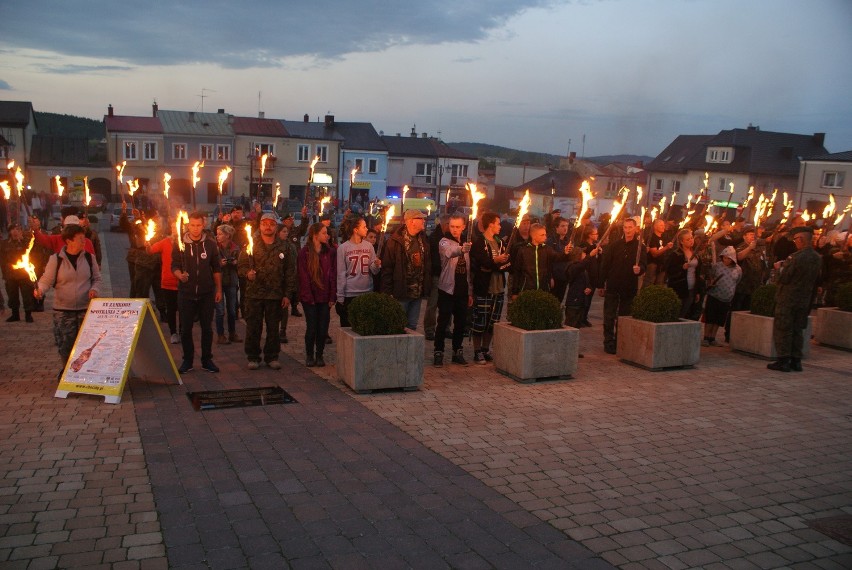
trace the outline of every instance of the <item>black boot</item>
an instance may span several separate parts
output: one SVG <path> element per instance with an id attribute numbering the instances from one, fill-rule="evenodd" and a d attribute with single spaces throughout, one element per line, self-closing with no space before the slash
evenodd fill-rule
<path id="1" fill-rule="evenodd" d="M 316 366 L 316 361 L 313 354 L 307 354 L 306 359 L 306 366 L 308 367 L 312 367 Z"/>
<path id="2" fill-rule="evenodd" d="M 28 323 L 32 323 L 35 321 L 34 320 L 30 311 L 26 311 L 25 314 L 25 321 Z"/>
<path id="3" fill-rule="evenodd" d="M 791 358 L 790 365 L 790 369 L 793 371 L 799 372 L 803 371 L 801 360 L 801 358 Z"/>
<path id="4" fill-rule="evenodd" d="M 790 358 L 786 357 L 782 357 L 767 365 L 767 369 L 785 372 L 791 372 Z"/>
<path id="5" fill-rule="evenodd" d="M 12 310 L 10 317 L 6 319 L 6 322 L 16 322 L 20 321 L 20 314 L 18 310 Z"/>

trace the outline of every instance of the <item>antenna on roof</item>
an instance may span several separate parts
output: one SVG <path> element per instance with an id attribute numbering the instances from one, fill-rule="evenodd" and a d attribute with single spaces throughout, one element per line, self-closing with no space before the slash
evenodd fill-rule
<path id="1" fill-rule="evenodd" d="M 203 114 L 204 110 L 204 100 L 207 96 L 205 92 L 217 92 L 214 90 L 206 88 L 202 88 L 201 90 L 201 94 L 196 96 L 201 98 L 201 111 Z"/>
<path id="2" fill-rule="evenodd" d="M 262 91 L 258 91 L 258 113 L 259 115 L 262 109 Z"/>

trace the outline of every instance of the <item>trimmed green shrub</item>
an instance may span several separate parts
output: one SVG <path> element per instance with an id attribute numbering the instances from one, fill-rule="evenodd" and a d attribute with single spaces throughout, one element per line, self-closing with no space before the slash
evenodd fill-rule
<path id="1" fill-rule="evenodd" d="M 559 302 L 554 295 L 548 292 L 537 290 L 528 290 L 520 293 L 517 298 L 508 307 L 508 320 L 511 325 L 526 330 L 542 330 L 561 329 L 563 320 L 563 313 Z"/>
<path id="2" fill-rule="evenodd" d="M 355 333 L 364 336 L 403 334 L 407 323 L 407 317 L 399 302 L 388 294 L 372 292 L 356 297 L 348 307 L 348 317 Z"/>
<path id="3" fill-rule="evenodd" d="M 835 300 L 839 309 L 843 311 L 852 312 L 852 282 L 847 282 L 837 287 L 835 294 Z"/>
<path id="4" fill-rule="evenodd" d="M 631 307 L 631 315 L 634 319 L 657 323 L 678 322 L 682 303 L 673 289 L 657 285 L 651 285 L 640 290 L 633 300 Z"/>
<path id="5" fill-rule="evenodd" d="M 775 309 L 775 299 L 777 290 L 777 286 L 773 284 L 766 284 L 757 288 L 752 294 L 750 311 L 752 314 L 769 317 L 774 317 Z"/>

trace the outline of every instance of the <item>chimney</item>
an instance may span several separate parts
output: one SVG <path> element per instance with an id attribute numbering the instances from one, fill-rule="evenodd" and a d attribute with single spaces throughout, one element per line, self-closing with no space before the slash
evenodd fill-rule
<path id="1" fill-rule="evenodd" d="M 576 152 L 572 151 L 571 153 L 570 151 L 568 158 L 569 164 L 573 164 L 576 158 Z"/>
<path id="2" fill-rule="evenodd" d="M 825 137 L 825 133 L 814 133 L 813 138 L 813 142 L 815 146 L 824 146 Z"/>
<path id="3" fill-rule="evenodd" d="M 152 105 L 152 115 L 155 119 L 158 115 L 158 105 L 155 100 L 155 102 Z"/>
<path id="4" fill-rule="evenodd" d="M 781 154 L 783 158 L 788 159 L 792 159 L 793 157 L 794 148 L 791 146 L 786 146 L 781 148 Z"/>
<path id="5" fill-rule="evenodd" d="M 410 138 L 417 138 L 416 127 L 416 125 L 414 125 L 411 130 L 410 136 L 412 137 Z"/>
<path id="6" fill-rule="evenodd" d="M 195 112 L 193 111 L 189 111 L 188 114 L 188 122 L 195 122 Z"/>
<path id="7" fill-rule="evenodd" d="M 108 106 L 108 117 L 113 117 L 114 115 L 114 109 L 112 105 L 110 103 Z"/>
<path id="8" fill-rule="evenodd" d="M 420 134 L 423 139 L 427 139 L 428 138 L 428 134 L 426 132 L 424 132 Z"/>
<path id="9" fill-rule="evenodd" d="M 324 120 L 325 128 L 331 129 L 334 128 L 335 123 L 334 116 L 329 114 L 325 115 Z"/>
<path id="10" fill-rule="evenodd" d="M 747 128 L 748 131 L 758 131 L 760 130 L 759 126 L 756 126 L 751 123 L 750 122 Z"/>
<path id="11" fill-rule="evenodd" d="M 304 123 L 308 123 L 309 121 L 309 116 L 306 112 L 303 117 L 303 121 Z"/>
<path id="12" fill-rule="evenodd" d="M 644 161 L 642 160 L 637 160 L 634 166 L 636 167 L 636 168 L 644 170 Z"/>
<path id="13" fill-rule="evenodd" d="M 258 118 L 260 119 L 264 119 L 265 117 L 265 112 L 263 111 L 259 111 L 258 114 Z"/>
<path id="14" fill-rule="evenodd" d="M 219 108 L 217 111 L 218 114 L 223 114 L 225 113 L 225 109 L 223 108 Z"/>

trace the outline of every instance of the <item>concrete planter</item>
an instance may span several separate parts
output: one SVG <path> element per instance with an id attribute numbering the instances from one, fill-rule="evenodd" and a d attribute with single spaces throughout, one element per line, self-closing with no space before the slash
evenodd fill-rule
<path id="1" fill-rule="evenodd" d="M 815 331 L 815 340 L 819 343 L 828 346 L 852 351 L 852 312 L 846 311 L 842 311 L 837 308 L 817 308 Z"/>
<path id="2" fill-rule="evenodd" d="M 494 331 L 492 352 L 496 369 L 500 372 L 520 382 L 534 382 L 538 380 L 570 378 L 577 369 L 579 349 L 579 329 L 564 327 L 559 329 L 532 331 L 522 329 L 501 322 L 495 324 Z"/>
<path id="3" fill-rule="evenodd" d="M 655 323 L 635 319 L 631 317 L 618 317 L 616 355 L 622 360 L 650 370 L 657 370 L 693 366 L 699 361 L 702 336 L 702 323 L 695 321 L 683 320 L 667 323 Z"/>
<path id="4" fill-rule="evenodd" d="M 409 331 L 405 334 L 378 336 L 360 336 L 347 327 L 338 329 L 336 363 L 338 377 L 357 393 L 367 393 L 375 390 L 397 388 L 408 390 L 416 390 L 422 385 L 423 377 L 425 341 L 423 335 L 414 331 Z"/>
<path id="5" fill-rule="evenodd" d="M 763 358 L 774 360 L 777 356 L 773 339 L 773 328 L 774 318 L 753 314 L 748 311 L 733 311 L 731 317 L 730 348 L 735 351 Z M 803 358 L 808 358 L 810 349 L 810 339 L 813 327 L 813 318 L 808 317 L 808 326 L 804 334 L 805 341 L 803 345 Z"/>

